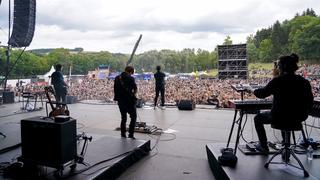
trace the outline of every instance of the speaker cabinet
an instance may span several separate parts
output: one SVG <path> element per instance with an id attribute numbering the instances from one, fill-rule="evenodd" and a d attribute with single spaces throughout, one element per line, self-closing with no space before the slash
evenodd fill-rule
<path id="1" fill-rule="evenodd" d="M 138 108 L 142 108 L 144 106 L 145 102 L 144 103 L 143 99 L 137 99 L 136 107 Z"/>
<path id="2" fill-rule="evenodd" d="M 61 123 L 57 123 L 50 119 L 42 119 L 39 117 L 33 117 L 31 118 L 21 120 L 21 140 L 22 148 L 21 146 L 22 154 L 21 158 L 23 162 L 24 161 L 30 162 L 38 165 L 42 165 L 55 168 L 61 168 L 67 163 L 75 159 L 77 155 L 76 134 L 76 120 L 74 119 Z"/>
<path id="3" fill-rule="evenodd" d="M 196 105 L 195 104 L 192 100 L 180 100 L 178 103 L 178 109 L 181 110 L 194 110 Z"/>
<path id="4" fill-rule="evenodd" d="M 72 104 L 77 103 L 77 97 L 75 96 L 66 96 L 66 103 L 68 104 Z"/>
<path id="5" fill-rule="evenodd" d="M 3 102 L 4 104 L 13 103 L 14 103 L 14 92 L 12 91 L 3 91 L 3 97 L 2 95 Z"/>
<path id="6" fill-rule="evenodd" d="M 24 47 L 29 46 L 33 38 L 35 28 L 36 6 L 36 0 L 14 0 L 14 4 L 13 25 L 12 33 L 8 43 L 10 45 L 13 47 Z"/>

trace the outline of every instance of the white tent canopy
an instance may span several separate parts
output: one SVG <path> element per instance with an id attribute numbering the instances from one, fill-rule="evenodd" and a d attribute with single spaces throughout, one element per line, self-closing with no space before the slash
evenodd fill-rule
<path id="1" fill-rule="evenodd" d="M 44 81 L 49 83 L 50 85 L 49 79 L 50 81 L 50 76 L 51 76 L 54 71 L 55 73 L 55 69 L 53 65 L 50 70 L 48 72 L 41 76 L 37 76 L 40 78 L 38 79 L 44 79 Z"/>

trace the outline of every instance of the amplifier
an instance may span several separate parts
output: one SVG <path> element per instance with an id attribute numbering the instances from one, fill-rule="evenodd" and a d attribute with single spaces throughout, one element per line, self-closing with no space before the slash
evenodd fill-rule
<path id="1" fill-rule="evenodd" d="M 50 119 L 43 119 L 38 116 L 25 119 L 21 120 L 21 147 L 22 155 L 21 157 L 22 161 L 27 161 L 38 165 L 42 165 L 55 168 L 61 168 L 67 163 L 75 159 L 77 155 L 76 134 L 76 120 L 74 119 L 65 122 L 57 123 Z"/>
<path id="2" fill-rule="evenodd" d="M 77 96 L 66 96 L 66 103 L 68 104 L 72 104 L 77 103 L 78 99 L 77 101 Z"/>
<path id="3" fill-rule="evenodd" d="M 3 91 L 3 96 L 2 97 L 4 105 L 5 104 L 10 103 L 14 103 L 14 92 L 12 91 Z"/>
<path id="4" fill-rule="evenodd" d="M 315 97 L 313 104 L 313 106 L 310 112 L 309 111 L 309 115 L 311 115 L 311 116 L 320 118 L 320 99 L 316 98 Z"/>
<path id="5" fill-rule="evenodd" d="M 194 110 L 195 108 L 195 103 L 191 100 L 180 100 L 177 105 L 178 105 L 178 109 L 181 110 Z"/>
<path id="6" fill-rule="evenodd" d="M 137 99 L 136 107 L 138 108 L 142 108 L 144 106 L 145 102 L 144 103 L 143 99 Z"/>

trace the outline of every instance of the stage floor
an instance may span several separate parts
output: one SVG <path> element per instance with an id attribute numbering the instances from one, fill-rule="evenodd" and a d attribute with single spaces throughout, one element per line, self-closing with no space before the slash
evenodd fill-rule
<path id="1" fill-rule="evenodd" d="M 142 121 L 147 123 L 147 125 L 154 125 L 166 132 L 160 136 L 147 134 L 137 133 L 135 135 L 137 139 L 146 141 L 151 140 L 151 148 L 154 147 L 147 157 L 139 161 L 125 171 L 118 179 L 122 180 L 133 179 L 141 180 L 148 179 L 158 180 L 169 179 L 175 179 L 192 180 L 196 179 L 207 180 L 215 179 L 208 163 L 206 151 L 206 144 L 215 143 L 226 144 L 234 113 L 233 109 L 215 109 L 211 106 L 197 106 L 194 111 L 180 111 L 175 107 L 167 107 L 166 110 L 156 109 L 149 107 L 138 109 L 138 121 Z M 90 135 L 91 134 L 120 138 L 120 132 L 115 130 L 120 124 L 120 114 L 117 105 L 110 105 L 88 101 L 69 105 L 69 109 L 73 118 L 77 119 L 77 129 L 78 133 L 85 132 Z M 13 104 L 5 104 L 0 107 L 0 131 L 8 136 L 5 138 L 0 137 L 0 149 L 16 144 L 20 142 L 20 131 L 10 132 L 10 126 L 16 126 L 20 127 L 20 120 L 28 117 L 39 116 L 45 116 L 45 108 L 40 111 L 22 113 L 18 112 L 21 105 L 18 103 Z M 255 131 L 253 121 L 253 116 L 249 114 L 247 123 L 243 132 L 243 138 L 247 141 L 257 141 L 257 137 Z M 274 131 L 267 125 L 267 134 L 270 141 L 276 141 L 281 137 L 280 132 Z M 320 134 L 318 129 L 309 129 L 308 133 L 315 140 L 320 140 Z M 318 120 L 310 117 L 308 122 L 318 124 Z M 314 159 L 313 163 L 320 163 L 318 159 Z M 231 142 L 235 142 L 235 137 L 233 137 Z M 295 138 L 300 139 L 299 134 Z M 242 139 L 240 143 L 244 143 Z"/>

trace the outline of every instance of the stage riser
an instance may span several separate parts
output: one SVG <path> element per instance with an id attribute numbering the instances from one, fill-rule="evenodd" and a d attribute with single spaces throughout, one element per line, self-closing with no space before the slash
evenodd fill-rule
<path id="1" fill-rule="evenodd" d="M 207 155 L 209 164 L 212 171 L 214 175 L 217 180 L 230 180 L 228 176 L 224 171 L 221 166 L 220 166 L 218 161 L 215 157 L 213 153 L 208 147 L 207 145 L 206 147 Z"/>
<path id="2" fill-rule="evenodd" d="M 113 180 L 120 176 L 125 170 L 145 156 L 149 154 L 150 148 L 150 141 L 147 141 L 147 142 L 140 147 L 141 148 L 136 149 L 125 157 L 126 158 L 120 159 L 122 160 L 117 163 L 116 163 L 102 173 L 93 179 L 95 180 L 103 180 L 107 179 L 109 180 Z"/>
<path id="3" fill-rule="evenodd" d="M 239 151 L 236 153 L 238 160 L 236 166 L 234 167 L 221 166 L 218 161 L 218 158 L 221 154 L 220 149 L 226 147 L 226 144 L 218 143 L 214 143 L 210 144 L 206 144 L 206 148 L 208 161 L 213 174 L 217 180 L 280 180 L 288 180 L 286 179 L 295 180 L 309 180 L 320 179 L 320 174 L 319 170 L 320 168 L 319 164 L 318 159 L 314 159 L 313 162 L 308 162 L 305 154 L 297 155 L 300 160 L 310 175 L 310 177 L 306 178 L 303 177 L 303 172 L 296 169 L 285 170 L 284 166 L 274 164 L 270 164 L 268 169 L 264 167 L 265 164 L 272 155 L 272 154 L 267 156 L 263 155 L 246 155 Z M 282 161 L 280 156 L 274 159 L 276 163 Z M 296 165 L 298 164 L 291 156 L 290 162 Z M 294 174 L 287 172 L 289 171 L 294 171 Z M 314 153 L 319 154 L 319 151 Z"/>

